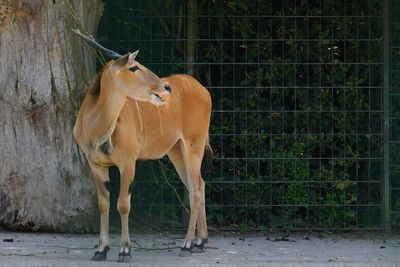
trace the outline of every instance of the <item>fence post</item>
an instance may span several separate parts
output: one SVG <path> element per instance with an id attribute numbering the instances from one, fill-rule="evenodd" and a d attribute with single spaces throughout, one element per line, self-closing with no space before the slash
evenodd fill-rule
<path id="1" fill-rule="evenodd" d="M 383 84 L 383 105 L 384 112 L 383 139 L 384 143 L 383 148 L 383 158 L 384 162 L 383 166 L 384 180 L 384 193 L 383 197 L 384 205 L 384 225 L 385 233 L 390 233 L 391 224 L 390 219 L 390 94 L 390 43 L 389 45 L 390 39 L 389 33 L 390 31 L 390 13 L 389 0 L 384 0 L 383 25 Z"/>
<path id="2" fill-rule="evenodd" d="M 187 69 L 187 73 L 191 75 L 194 75 L 194 64 L 196 56 L 196 52 L 197 24 L 197 0 L 189 0 L 187 6 L 188 17 L 187 18 L 188 22 L 187 27 L 187 40 L 186 53 Z"/>

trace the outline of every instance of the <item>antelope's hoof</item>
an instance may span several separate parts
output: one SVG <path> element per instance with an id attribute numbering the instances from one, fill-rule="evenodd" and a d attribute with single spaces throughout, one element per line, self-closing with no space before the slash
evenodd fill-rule
<path id="1" fill-rule="evenodd" d="M 91 259 L 93 261 L 105 261 L 107 257 L 107 253 L 110 248 L 108 247 L 106 247 L 102 250 L 104 251 L 96 251 L 94 255 Z"/>
<path id="2" fill-rule="evenodd" d="M 124 251 L 119 253 L 118 258 L 118 262 L 123 263 L 131 262 L 131 248 L 128 248 L 130 249 L 126 252 L 124 248 Z"/>
<path id="3" fill-rule="evenodd" d="M 192 253 L 190 248 L 182 247 L 180 251 L 179 257 L 180 256 L 181 257 L 187 257 L 191 256 Z"/>
<path id="4" fill-rule="evenodd" d="M 192 249 L 191 250 L 192 253 L 200 253 L 204 252 L 204 247 L 206 242 L 207 244 L 207 239 L 201 240 L 203 239 L 197 239 Z"/>

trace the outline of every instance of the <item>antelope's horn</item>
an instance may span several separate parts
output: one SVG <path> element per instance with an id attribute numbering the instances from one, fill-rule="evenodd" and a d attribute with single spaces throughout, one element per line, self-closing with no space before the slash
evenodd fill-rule
<path id="1" fill-rule="evenodd" d="M 93 37 L 86 35 L 81 33 L 79 29 L 74 30 L 73 28 L 72 31 L 84 40 L 89 44 L 99 50 L 105 53 L 105 55 L 111 58 L 116 59 L 117 59 L 123 56 L 114 51 L 108 49 L 99 44 Z"/>

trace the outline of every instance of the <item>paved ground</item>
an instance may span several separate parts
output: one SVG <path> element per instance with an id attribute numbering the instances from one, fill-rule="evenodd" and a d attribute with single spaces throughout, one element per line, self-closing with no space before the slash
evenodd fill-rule
<path id="1" fill-rule="evenodd" d="M 344 237 L 339 235 L 322 237 L 315 235 L 296 235 L 284 237 L 278 234 L 265 236 L 261 235 L 248 237 L 233 236 L 227 237 L 220 235 L 212 236 L 205 253 L 195 254 L 188 258 L 177 257 L 182 237 L 174 235 L 136 235 L 132 237 L 134 244 L 132 263 L 116 263 L 118 249 L 119 235 L 115 234 L 111 236 L 112 247 L 109 252 L 107 262 L 93 262 L 89 261 L 94 251 L 94 246 L 97 242 L 97 235 L 80 235 L 7 232 L 2 231 L 0 235 L 0 266 L 10 266 L 14 267 L 25 266 L 153 266 L 308 266 L 322 266 L 326 267 L 335 266 L 361 266 L 365 267 L 374 266 L 380 267 L 389 266 L 400 266 L 400 238 L 394 238 L 384 239 L 378 236 L 360 237 L 353 235 Z"/>

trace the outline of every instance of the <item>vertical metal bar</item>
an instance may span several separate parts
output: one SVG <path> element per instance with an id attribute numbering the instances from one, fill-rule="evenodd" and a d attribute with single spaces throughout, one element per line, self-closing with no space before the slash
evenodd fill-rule
<path id="1" fill-rule="evenodd" d="M 261 189 L 260 187 L 264 188 L 264 183 L 261 184 L 261 173 L 260 169 L 261 165 L 260 163 L 261 151 L 261 136 L 260 138 L 261 132 L 259 128 L 257 129 L 258 139 L 258 152 L 257 154 L 259 159 L 257 161 L 257 174 L 258 178 L 257 193 L 258 198 L 257 205 L 257 227 L 259 227 L 260 229 L 261 223 L 261 211 L 260 213 L 261 207 L 260 203 L 261 195 Z M 257 38 L 258 42 L 257 49 L 257 63 L 261 62 L 260 61 L 260 7 L 260 1 L 258 1 L 257 4 Z M 257 124 L 260 125 L 260 100 L 258 100 L 257 103 Z M 257 87 L 260 87 L 261 81 L 259 75 L 257 78 Z M 263 89 L 258 89 L 259 97 L 261 94 L 261 90 Z"/>
<path id="2" fill-rule="evenodd" d="M 187 29 L 186 27 L 187 35 L 187 47 L 186 51 L 187 73 L 191 75 L 194 75 L 194 69 L 196 53 L 197 31 L 197 0 L 191 0 L 187 2 Z"/>
<path id="3" fill-rule="evenodd" d="M 273 160 L 269 160 L 270 165 L 269 172 L 269 178 L 270 182 L 269 191 L 269 219 L 270 217 L 269 225 L 269 229 L 272 230 L 273 226 L 274 219 L 273 214 L 273 189 L 272 177 L 273 173 L 272 169 L 274 164 Z M 268 114 L 269 124 L 268 122 L 269 129 L 269 133 L 272 133 L 272 115 L 271 117 L 272 111 L 272 84 L 270 84 L 269 87 L 269 107 Z M 270 1 L 269 4 L 269 27 L 268 32 L 269 30 L 269 36 L 272 36 L 272 19 L 271 21 L 272 13 L 272 1 Z M 272 135 L 268 135 L 269 147 L 269 155 L 272 155 Z M 272 49 L 272 41 L 269 40 L 271 43 L 270 57 L 271 59 L 273 54 Z"/>
<path id="4" fill-rule="evenodd" d="M 384 135 L 383 154 L 384 161 L 383 165 L 384 177 L 384 194 L 383 198 L 384 214 L 384 228 L 386 233 L 390 233 L 390 165 L 390 155 L 389 151 L 390 147 L 390 135 L 389 137 L 390 129 L 390 99 L 389 95 L 390 91 L 390 64 L 390 55 L 389 50 L 390 46 L 389 41 L 390 19 L 389 0 L 384 0 L 383 25 L 383 82 L 383 94 L 384 123 L 383 127 Z"/>

